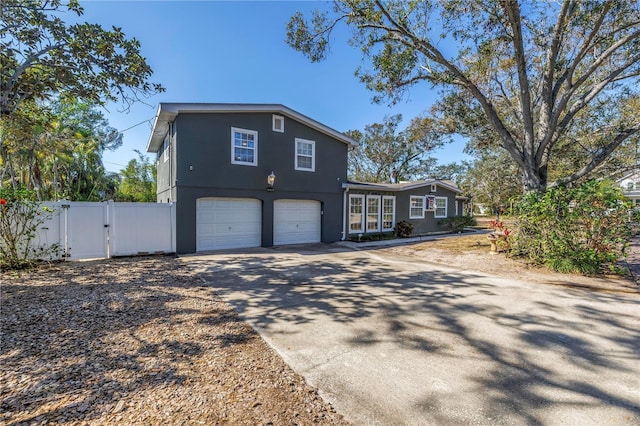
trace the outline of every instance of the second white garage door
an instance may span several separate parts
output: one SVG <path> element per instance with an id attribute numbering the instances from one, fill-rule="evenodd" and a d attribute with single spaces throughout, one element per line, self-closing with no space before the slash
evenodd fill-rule
<path id="1" fill-rule="evenodd" d="M 321 242 L 321 207 L 320 202 L 311 200 L 276 200 L 274 203 L 274 245 L 309 243 Z"/>
<path id="2" fill-rule="evenodd" d="M 256 247 L 261 246 L 261 213 L 262 205 L 260 200 L 254 199 L 232 198 L 203 198 L 197 200 L 196 250 L 201 251 L 235 248 Z"/>

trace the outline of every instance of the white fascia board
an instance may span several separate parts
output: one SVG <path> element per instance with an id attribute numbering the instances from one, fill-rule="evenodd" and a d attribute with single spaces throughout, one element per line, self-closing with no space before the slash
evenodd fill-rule
<path id="1" fill-rule="evenodd" d="M 149 141 L 147 147 L 147 152 L 157 152 L 168 130 L 168 123 L 174 120 L 179 113 L 249 113 L 256 112 L 275 113 L 289 117 L 333 138 L 353 147 L 358 147 L 358 142 L 342 133 L 335 130 L 321 123 L 295 111 L 281 104 L 236 104 L 214 103 L 160 103 L 158 109 Z"/>
<path id="2" fill-rule="evenodd" d="M 456 193 L 462 193 L 462 191 L 458 188 L 442 182 L 433 180 L 435 181 L 430 181 L 417 183 L 412 185 L 408 185 L 395 187 L 377 184 L 373 183 L 369 184 L 353 183 L 343 183 L 343 188 L 366 190 L 386 191 L 393 192 L 399 192 L 413 189 L 423 187 L 430 186 L 433 184 L 443 187 L 452 191 Z"/>

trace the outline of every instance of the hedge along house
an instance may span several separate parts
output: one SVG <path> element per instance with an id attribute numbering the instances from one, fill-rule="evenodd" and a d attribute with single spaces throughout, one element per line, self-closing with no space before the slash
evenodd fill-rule
<path id="1" fill-rule="evenodd" d="M 160 103 L 146 151 L 157 153 L 157 201 L 176 203 L 176 252 L 183 253 L 234 248 L 337 241 L 343 238 L 343 185 L 347 180 L 347 150 L 358 145 L 353 139 L 291 109 L 277 104 Z"/>
<path id="2" fill-rule="evenodd" d="M 368 234 L 392 232 L 399 221 L 406 221 L 413 225 L 413 233 L 418 235 L 439 232 L 443 232 L 448 230 L 443 220 L 451 217 L 463 215 L 466 198 L 461 196 L 461 191 L 453 182 L 438 180 L 427 180 L 392 184 L 363 183 L 359 182 L 347 182 L 343 185 L 344 191 L 344 198 L 343 227 L 346 239 L 357 240 Z"/>

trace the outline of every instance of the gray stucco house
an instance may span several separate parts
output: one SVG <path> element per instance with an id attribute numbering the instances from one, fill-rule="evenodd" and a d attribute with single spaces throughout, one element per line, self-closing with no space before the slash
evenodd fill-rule
<path id="1" fill-rule="evenodd" d="M 349 182 L 343 185 L 345 192 L 345 215 L 347 239 L 362 234 L 393 231 L 396 223 L 403 221 L 411 223 L 414 227 L 414 234 L 423 234 L 443 231 L 442 220 L 450 217 L 463 215 L 463 203 L 466 198 L 460 196 L 461 190 L 452 182 L 437 180 L 426 180 L 424 181 L 404 182 L 393 184 Z"/>
<path id="2" fill-rule="evenodd" d="M 182 253 L 231 248 L 315 242 L 331 242 L 342 238 L 342 185 L 347 179 L 347 149 L 358 144 L 349 137 L 282 105 L 260 104 L 226 104 L 160 103 L 146 151 L 157 153 L 157 186 L 158 202 L 176 202 L 176 251 Z M 273 182 L 268 183 L 269 176 L 273 176 Z"/>
<path id="3" fill-rule="evenodd" d="M 456 198 L 460 191 L 453 184 L 440 181 L 429 181 L 393 184 L 366 184 L 347 181 L 347 150 L 357 146 L 357 142 L 341 133 L 281 104 L 160 103 L 146 151 L 157 154 L 157 201 L 176 203 L 176 252 L 185 253 L 222 249 L 319 242 L 333 242 L 350 238 L 355 234 L 390 231 L 400 219 L 414 223 L 414 233 L 432 232 L 441 229 L 437 223 L 441 218 L 463 213 Z"/>

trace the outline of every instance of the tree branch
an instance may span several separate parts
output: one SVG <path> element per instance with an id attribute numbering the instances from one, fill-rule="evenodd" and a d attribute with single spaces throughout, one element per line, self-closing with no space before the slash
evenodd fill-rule
<path id="1" fill-rule="evenodd" d="M 393 27 L 397 28 L 395 32 L 399 34 L 404 38 L 411 40 L 415 48 L 433 61 L 442 65 L 460 81 L 460 85 L 466 89 L 476 98 L 487 115 L 493 127 L 503 140 L 504 146 L 510 153 L 514 159 L 521 167 L 524 166 L 524 161 L 523 154 L 519 151 L 514 139 L 496 112 L 492 104 L 472 81 L 453 64 L 445 58 L 439 50 L 429 42 L 424 39 L 418 38 L 405 27 L 399 23 L 395 21 L 380 0 L 375 0 L 375 3 L 383 14 Z"/>
<path id="2" fill-rule="evenodd" d="M 549 122 L 555 100 L 556 93 L 553 89 L 553 82 L 555 74 L 555 69 L 560 48 L 564 35 L 565 24 L 567 16 L 571 15 L 576 6 L 576 2 L 572 0 L 565 0 L 562 5 L 558 18 L 554 26 L 552 42 L 547 51 L 547 58 L 546 67 L 543 77 L 541 101 L 542 101 L 540 117 L 540 130 L 549 129 Z M 536 160 L 540 162 L 546 145 L 553 132 L 545 131 L 545 137 L 540 146 L 536 155 Z"/>
<path id="3" fill-rule="evenodd" d="M 619 132 L 611 143 L 605 146 L 598 155 L 593 156 L 590 162 L 581 169 L 570 175 L 556 181 L 549 185 L 551 187 L 573 182 L 587 175 L 606 161 L 611 153 L 617 148 L 627 139 L 640 131 L 640 123 L 634 126 Z"/>

